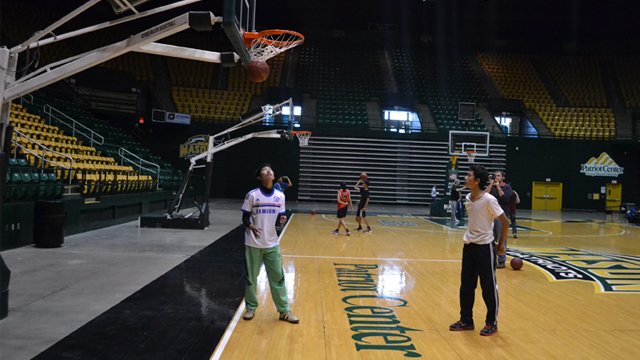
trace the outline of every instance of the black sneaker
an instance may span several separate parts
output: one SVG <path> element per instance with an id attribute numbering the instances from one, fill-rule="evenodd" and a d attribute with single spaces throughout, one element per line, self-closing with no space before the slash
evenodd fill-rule
<path id="1" fill-rule="evenodd" d="M 355 229 L 355 231 L 359 231 L 358 232 L 363 230 L 363 228 L 361 227 L 357 227 L 359 228 Z"/>
<path id="2" fill-rule="evenodd" d="M 517 233 L 514 233 L 513 236 L 513 238 L 518 238 Z"/>
<path id="3" fill-rule="evenodd" d="M 369 226 L 366 231 L 367 233 L 371 233 L 372 231 L 372 230 Z"/>
<path id="4" fill-rule="evenodd" d="M 346 236 L 350 236 L 351 232 L 348 230 L 346 230 Z"/>
<path id="5" fill-rule="evenodd" d="M 491 336 L 498 332 L 498 330 L 497 325 L 485 325 L 483 329 L 480 331 L 480 335 L 483 336 Z"/>
<path id="6" fill-rule="evenodd" d="M 450 325 L 449 330 L 452 331 L 459 331 L 470 330 L 474 330 L 474 324 L 468 324 L 461 321 L 457 321 L 456 323 Z"/>
<path id="7" fill-rule="evenodd" d="M 499 261 L 498 262 L 496 266 L 497 269 L 501 269 L 505 268 L 505 265 L 506 261 L 503 262 Z"/>

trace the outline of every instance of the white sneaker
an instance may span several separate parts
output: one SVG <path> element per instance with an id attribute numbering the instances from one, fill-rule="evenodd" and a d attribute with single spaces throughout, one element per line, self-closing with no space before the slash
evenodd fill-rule
<path id="1" fill-rule="evenodd" d="M 280 313 L 279 320 L 286 321 L 293 324 L 297 324 L 299 323 L 299 319 L 294 315 L 290 312 L 286 313 Z"/>
<path id="2" fill-rule="evenodd" d="M 250 320 L 254 318 L 255 314 L 255 310 L 247 309 L 246 309 L 244 314 L 243 317 L 244 320 Z"/>

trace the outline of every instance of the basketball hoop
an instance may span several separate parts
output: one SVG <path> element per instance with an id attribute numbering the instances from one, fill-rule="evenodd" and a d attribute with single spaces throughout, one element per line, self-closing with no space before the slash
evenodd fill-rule
<path id="1" fill-rule="evenodd" d="M 304 42 L 304 36 L 296 31 L 273 29 L 256 32 L 244 32 L 243 37 L 244 43 L 248 50 L 252 60 L 265 61 L 283 52 L 301 44 Z"/>
<path id="2" fill-rule="evenodd" d="M 476 155 L 476 151 L 474 150 L 465 150 L 466 155 L 469 163 L 474 163 L 475 155 Z"/>
<path id="3" fill-rule="evenodd" d="M 312 132 L 308 131 L 292 131 L 291 134 L 296 135 L 299 141 L 299 145 L 302 146 L 308 146 L 308 143 L 310 138 L 312 134 Z"/>

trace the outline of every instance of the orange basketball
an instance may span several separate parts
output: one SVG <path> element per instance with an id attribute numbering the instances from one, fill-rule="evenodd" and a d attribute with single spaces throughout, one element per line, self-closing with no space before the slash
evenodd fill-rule
<path id="1" fill-rule="evenodd" d="M 519 257 L 515 257 L 511 259 L 510 264 L 513 270 L 519 270 L 523 267 L 523 263 L 522 259 L 518 258 Z"/>
<path id="2" fill-rule="evenodd" d="M 255 83 L 260 83 L 265 81 L 269 77 L 270 71 L 270 67 L 266 62 L 257 60 L 251 60 L 248 64 L 246 68 L 247 76 L 249 80 Z"/>

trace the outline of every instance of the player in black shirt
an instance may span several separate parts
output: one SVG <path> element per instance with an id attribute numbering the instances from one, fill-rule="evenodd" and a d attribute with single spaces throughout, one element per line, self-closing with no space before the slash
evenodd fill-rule
<path id="1" fill-rule="evenodd" d="M 371 228 L 366 218 L 366 209 L 368 206 L 370 197 L 369 190 L 369 184 L 368 175 L 365 173 L 361 173 L 360 178 L 353 188 L 360 191 L 360 201 L 357 208 L 356 215 L 356 220 L 358 224 L 356 231 L 362 231 L 363 229 L 361 223 L 362 220 L 366 224 L 367 228 L 366 232 L 371 232 Z"/>

